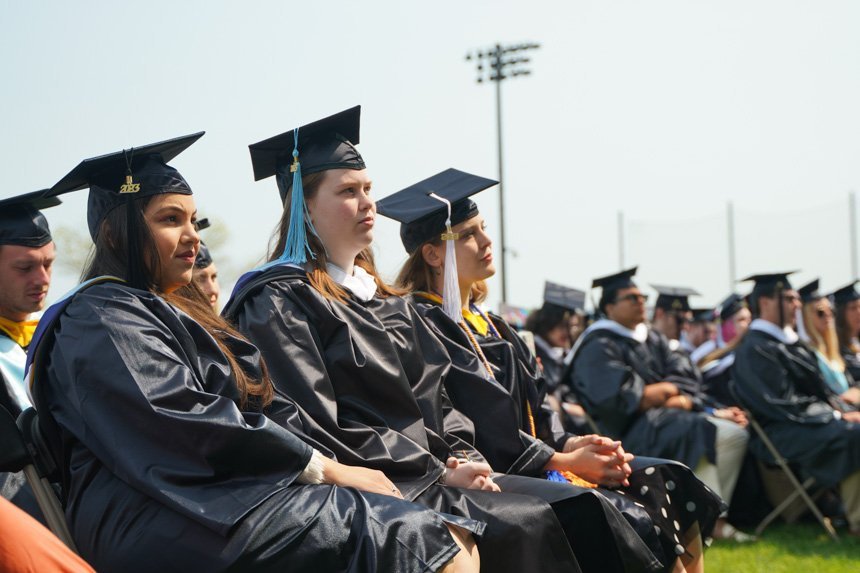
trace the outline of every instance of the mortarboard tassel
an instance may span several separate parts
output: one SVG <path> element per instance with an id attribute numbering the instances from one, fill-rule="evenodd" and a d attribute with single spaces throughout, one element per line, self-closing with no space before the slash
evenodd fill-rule
<path id="1" fill-rule="evenodd" d="M 458 233 L 453 233 L 451 226 L 451 205 L 450 201 L 431 192 L 429 196 L 446 204 L 447 208 L 446 230 L 440 237 L 446 244 L 446 253 L 444 267 L 444 283 L 442 296 L 443 300 L 443 312 L 458 324 L 463 321 L 462 312 L 462 307 L 455 251 L 455 242 L 459 237 Z"/>
<path id="2" fill-rule="evenodd" d="M 293 162 L 290 169 L 293 175 L 290 218 L 284 251 L 279 260 L 288 263 L 303 265 L 307 262 L 308 253 L 312 259 L 316 258 L 308 243 L 305 222 L 310 226 L 312 233 L 317 234 L 311 223 L 304 196 L 302 180 L 301 164 L 298 157 L 298 127 L 294 132 L 294 139 Z"/>

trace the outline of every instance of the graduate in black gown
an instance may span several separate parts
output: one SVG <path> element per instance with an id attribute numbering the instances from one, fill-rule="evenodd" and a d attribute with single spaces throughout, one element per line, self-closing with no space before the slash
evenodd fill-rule
<path id="1" fill-rule="evenodd" d="M 201 240 L 198 252 L 195 261 L 193 276 L 194 281 L 206 297 L 213 309 L 217 312 L 220 293 L 220 285 L 218 279 L 218 270 L 208 246 Z M 200 219 L 198 222 L 198 232 L 209 228 L 210 224 L 208 219 Z"/>
<path id="2" fill-rule="evenodd" d="M 607 317 L 590 325 L 568 357 L 567 384 L 595 420 L 602 431 L 611 437 L 623 440 L 626 448 L 638 454 L 677 460 L 689 466 L 699 478 L 727 502 L 731 499 L 744 456 L 748 437 L 742 411 L 736 408 L 714 408 L 702 394 L 699 381 L 690 377 L 685 365 L 671 349 L 666 337 L 648 328 L 645 323 L 645 297 L 633 281 L 636 267 L 596 280 L 592 286 L 603 287 L 598 309 Z M 721 518 L 713 534 L 718 538 L 746 539 Z"/>
<path id="3" fill-rule="evenodd" d="M 702 373 L 704 392 L 720 404 L 736 406 L 736 399 L 730 390 L 731 368 L 735 359 L 735 351 L 746 334 L 752 319 L 745 297 L 733 292 L 717 306 L 716 339 L 705 343 L 692 354 L 691 358 Z"/>
<path id="4" fill-rule="evenodd" d="M 827 487 L 838 484 L 852 532 L 860 533 L 860 414 L 841 400 L 826 384 L 820 371 L 814 351 L 801 341 L 795 331 L 796 315 L 801 303 L 800 297 L 789 281 L 787 272 L 749 276 L 756 283 L 749 301 L 755 317 L 746 336 L 736 352 L 733 376 L 739 400 L 759 422 L 782 456 L 798 467 L 803 474 L 814 477 L 820 486 Z M 749 447 L 762 459 L 773 460 L 764 446 L 754 435 Z"/>
<path id="5" fill-rule="evenodd" d="M 534 497 L 497 492 L 500 486 L 508 491 L 516 486 L 516 475 L 497 485 L 490 476 L 491 468 L 472 444 L 472 424 L 452 407 L 440 384 L 450 364 L 446 351 L 412 307 L 377 277 L 370 250 L 376 208 L 368 195 L 371 183 L 364 161 L 353 143 L 358 141 L 360 108 L 356 107 L 250 146 L 257 180 L 275 175 L 285 208 L 276 246 L 269 263 L 241 278 L 224 312 L 261 351 L 269 367 L 274 384 L 292 397 L 300 408 L 304 433 L 343 463 L 360 463 L 384 472 L 407 498 L 438 510 L 472 517 L 488 523 L 478 541 L 483 568 L 496 571 L 567 571 L 579 568 L 558 520 L 547 503 Z M 584 551 L 610 527 L 605 519 L 580 540 Z M 590 496 L 580 504 L 587 516 L 602 511 L 599 501 Z"/>
<path id="6" fill-rule="evenodd" d="M 564 427 L 577 434 L 586 434 L 591 432 L 584 410 L 572 400 L 562 401 L 563 388 L 561 382 L 564 365 L 564 357 L 570 350 L 576 337 L 585 329 L 586 316 L 584 308 L 586 292 L 546 280 L 544 288 L 544 301 L 541 307 L 527 316 L 525 329 L 534 334 L 534 350 L 546 387 L 546 395 L 553 409 L 560 413 Z"/>
<path id="7" fill-rule="evenodd" d="M 830 296 L 834 307 L 837 333 L 839 342 L 840 350 L 848 372 L 855 381 L 860 381 L 860 337 L 860 294 L 855 287 L 857 279 L 835 291 Z"/>
<path id="8" fill-rule="evenodd" d="M 38 314 L 45 306 L 55 257 L 55 247 L 47 219 L 41 211 L 60 204 L 60 199 L 45 198 L 42 190 L 0 200 L 0 404 L 13 418 L 32 405 L 24 378 L 26 354 L 38 322 Z M 0 494 L 43 523 L 44 519 L 31 489 L 26 482 L 23 472 L 0 472 Z"/>
<path id="9" fill-rule="evenodd" d="M 585 292 L 552 282 L 546 281 L 544 288 L 544 301 L 541 307 L 528 315 L 525 328 L 534 334 L 536 356 L 540 362 L 548 393 L 552 394 L 558 388 L 564 366 L 564 356 L 570 349 L 572 345 L 570 334 L 570 320 L 575 313 L 584 310 Z"/>
<path id="10" fill-rule="evenodd" d="M 479 532 L 483 524 L 441 515 L 396 497 L 392 482 L 376 471 L 341 464 L 322 455 L 300 438 L 265 415 L 295 416 L 295 406 L 274 393 L 257 350 L 211 311 L 200 290 L 190 282 L 199 240 L 195 225 L 196 211 L 188 182 L 167 162 L 201 137 L 201 133 L 83 161 L 52 189 L 53 194 L 89 187 L 88 225 L 96 247 L 84 276 L 87 281 L 48 310 L 39 327 L 28 358 L 36 406 L 50 446 L 59 462 L 66 518 L 79 551 L 99 572 L 274 571 L 477 571 L 477 558 L 470 536 L 452 523 Z"/>
<path id="11" fill-rule="evenodd" d="M 452 358 L 452 369 L 444 383 L 455 407 L 467 414 L 475 425 L 478 448 L 498 470 L 548 479 L 623 488 L 617 492 L 601 487 L 598 491 L 616 505 L 668 568 L 695 570 L 701 566 L 702 528 L 709 532 L 722 503 L 699 482 L 685 466 L 664 460 L 633 459 L 633 463 L 618 442 L 597 435 L 575 436 L 563 430 L 557 413 L 548 406 L 546 381 L 527 345 L 497 316 L 483 311 L 478 304 L 487 296 L 485 280 L 495 274 L 491 244 L 476 204 L 468 197 L 496 182 L 450 168 L 378 202 L 379 212 L 401 222 L 401 238 L 409 256 L 397 280 L 397 286 L 412 292 L 413 302 L 443 342 Z M 576 293 L 555 285 L 544 294 L 556 307 L 575 303 Z M 435 197 L 451 203 L 450 230 L 446 227 L 447 205 Z M 677 562 L 677 554 L 685 555 L 682 562 Z M 667 505 L 667 495 L 675 499 Z"/>

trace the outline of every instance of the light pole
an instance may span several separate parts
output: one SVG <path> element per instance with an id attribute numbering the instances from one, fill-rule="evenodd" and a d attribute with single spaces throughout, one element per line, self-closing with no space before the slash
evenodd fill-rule
<path id="1" fill-rule="evenodd" d="M 530 43 L 514 44 L 505 46 L 498 44 L 491 48 L 471 52 L 466 55 L 466 61 L 476 61 L 477 83 L 487 81 L 496 82 L 496 104 L 499 195 L 500 236 L 501 256 L 501 275 L 502 304 L 507 302 L 506 258 L 507 254 L 505 227 L 505 215 L 503 185 L 503 152 L 502 129 L 501 82 L 506 79 L 519 76 L 528 75 L 532 72 L 525 67 L 531 60 L 526 54 L 530 51 L 539 48 L 541 44 L 529 42 Z"/>

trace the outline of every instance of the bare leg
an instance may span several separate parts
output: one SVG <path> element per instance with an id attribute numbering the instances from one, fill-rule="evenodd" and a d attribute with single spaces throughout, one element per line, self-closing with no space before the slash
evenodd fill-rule
<path id="1" fill-rule="evenodd" d="M 461 550 L 440 570 L 440 573 L 478 573 L 480 570 L 480 557 L 473 537 L 467 532 L 458 527 L 449 524 L 447 526 L 455 542 Z"/>
<path id="2" fill-rule="evenodd" d="M 685 534 L 685 553 L 679 557 L 679 561 L 683 564 L 683 568 L 679 570 L 688 573 L 704 573 L 704 558 L 702 541 L 700 529 L 698 523 L 694 523 Z"/>

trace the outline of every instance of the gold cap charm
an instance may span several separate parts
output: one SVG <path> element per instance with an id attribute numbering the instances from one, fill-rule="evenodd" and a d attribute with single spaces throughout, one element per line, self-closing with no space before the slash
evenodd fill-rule
<path id="1" fill-rule="evenodd" d="M 131 174 L 127 174 L 125 184 L 120 187 L 119 193 L 121 194 L 136 193 L 140 191 L 140 184 L 133 183 L 133 179 Z"/>

